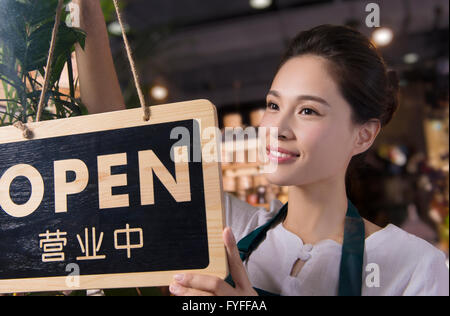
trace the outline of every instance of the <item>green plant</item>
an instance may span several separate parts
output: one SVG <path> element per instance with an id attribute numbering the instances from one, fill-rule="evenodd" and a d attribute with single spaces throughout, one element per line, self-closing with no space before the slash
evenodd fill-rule
<path id="1" fill-rule="evenodd" d="M 40 76 L 44 77 L 51 36 L 54 25 L 58 0 L 0 0 L 0 90 L 3 90 L 3 97 L 0 96 L 0 126 L 12 124 L 18 121 L 26 122 L 35 118 L 38 103 L 42 88 L 42 84 L 38 80 Z M 59 27 L 50 76 L 50 82 L 46 96 L 46 103 L 54 106 L 54 110 L 43 109 L 42 120 L 68 117 L 87 113 L 80 99 L 75 98 L 76 83 L 73 77 L 71 55 L 77 43 L 84 47 L 86 33 L 80 29 L 69 27 L 64 23 L 67 14 L 64 10 Z M 60 91 L 59 82 L 64 67 L 67 62 L 70 94 L 65 94 Z M 70 0 L 65 0 L 66 5 Z"/>
<path id="2" fill-rule="evenodd" d="M 117 20 L 115 8 L 112 0 L 100 0 L 100 3 L 105 20 L 107 24 Z M 125 7 L 125 3 L 123 1 L 119 1 L 121 2 L 118 2 L 120 10 L 121 10 Z"/>

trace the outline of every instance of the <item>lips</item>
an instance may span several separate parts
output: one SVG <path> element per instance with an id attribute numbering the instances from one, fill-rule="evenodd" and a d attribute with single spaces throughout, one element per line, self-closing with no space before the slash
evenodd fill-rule
<path id="1" fill-rule="evenodd" d="M 268 155 L 269 159 L 278 163 L 280 163 L 291 162 L 300 157 L 300 154 L 288 150 L 280 147 L 273 147 L 267 146 L 266 150 Z"/>

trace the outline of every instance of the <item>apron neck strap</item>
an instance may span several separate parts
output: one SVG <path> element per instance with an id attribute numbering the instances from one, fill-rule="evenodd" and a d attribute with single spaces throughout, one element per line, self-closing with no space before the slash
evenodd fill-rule
<path id="1" fill-rule="evenodd" d="M 261 226 L 239 241 L 237 245 L 242 261 L 245 261 L 250 255 L 259 245 L 265 238 L 267 233 L 269 229 L 273 227 L 275 223 L 279 221 L 286 216 L 288 207 L 288 203 L 286 203 L 280 210 L 276 216 L 267 223 L 265 225 Z"/>
<path id="2" fill-rule="evenodd" d="M 362 288 L 363 264 L 365 240 L 365 229 L 363 220 L 358 211 L 351 201 L 348 199 L 348 206 L 345 220 L 344 237 L 340 267 L 338 296 L 360 296 Z M 237 245 L 242 261 L 247 260 L 250 255 L 259 245 L 265 238 L 268 231 L 272 227 L 286 216 L 288 208 L 288 203 L 285 203 L 276 216 L 263 226 L 261 226 L 239 241 Z"/>
<path id="3" fill-rule="evenodd" d="M 344 239 L 343 243 L 340 267 L 339 282 L 339 286 L 338 290 L 339 296 L 360 296 L 362 289 L 363 267 L 365 240 L 365 227 L 364 222 L 353 203 L 349 200 L 348 203 L 348 209 L 345 221 Z"/>

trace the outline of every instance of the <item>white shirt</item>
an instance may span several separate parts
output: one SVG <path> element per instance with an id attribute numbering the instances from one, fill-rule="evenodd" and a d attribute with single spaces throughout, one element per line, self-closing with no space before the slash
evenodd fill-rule
<path id="1" fill-rule="evenodd" d="M 280 223 L 268 232 L 266 238 L 250 256 L 245 265 L 250 281 L 254 287 L 285 296 L 291 295 L 306 296 L 337 296 L 342 245 L 330 239 L 322 241 L 314 245 L 305 245 L 300 237 L 289 231 Z M 362 295 L 366 296 L 435 295 L 449 295 L 449 273 L 444 253 L 425 241 L 406 232 L 390 223 L 387 227 L 370 235 L 365 242 Z M 226 213 L 226 224 L 231 227 L 236 238 L 237 242 L 260 226 L 265 224 L 276 215 L 282 206 L 281 201 L 272 201 L 269 210 L 254 207 L 226 193 L 225 197 Z M 301 270 L 295 277 L 290 275 L 294 264 L 299 259 L 305 262 Z"/>

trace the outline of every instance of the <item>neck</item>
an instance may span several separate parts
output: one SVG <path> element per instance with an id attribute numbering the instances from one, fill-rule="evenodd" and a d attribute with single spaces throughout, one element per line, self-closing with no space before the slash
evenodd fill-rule
<path id="1" fill-rule="evenodd" d="M 332 239 L 342 244 L 344 232 L 345 219 L 348 203 L 345 185 L 345 180 L 341 179 L 329 179 L 317 183 L 300 186 L 293 186 L 289 187 L 289 200 L 288 213 L 283 224 L 285 228 L 299 236 L 305 243 L 314 244 L 325 239 Z"/>

